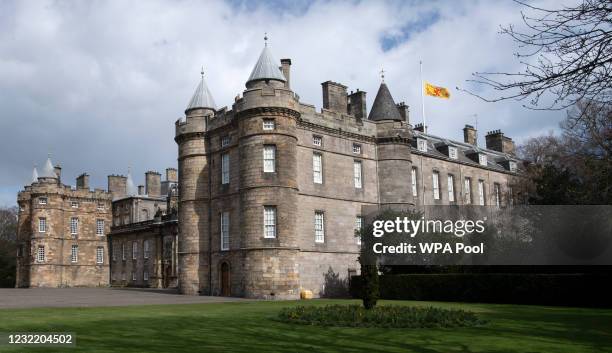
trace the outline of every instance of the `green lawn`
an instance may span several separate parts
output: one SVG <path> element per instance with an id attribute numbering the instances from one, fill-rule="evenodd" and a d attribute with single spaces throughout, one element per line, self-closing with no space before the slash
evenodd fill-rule
<path id="1" fill-rule="evenodd" d="M 357 301 L 341 300 L 314 300 L 305 302 L 246 302 L 230 303 L 89 308 L 65 308 L 0 310 L 0 332 L 31 331 L 77 332 L 77 347 L 57 349 L 40 347 L 29 351 L 44 352 L 52 351 L 85 352 L 347 352 L 421 352 L 425 353 L 476 352 L 496 353 L 507 352 L 533 353 L 538 352 L 571 353 L 594 352 L 612 352 L 612 310 L 529 306 L 442 303 L 432 302 L 382 301 L 382 305 L 389 303 L 407 305 L 431 305 L 476 311 L 489 322 L 485 326 L 454 329 L 382 329 L 360 328 L 327 328 L 279 323 L 274 319 L 279 309 L 286 306 L 302 304 L 311 305 Z M 0 352 L 12 351 L 7 346 L 0 347 Z M 22 347 L 13 351 L 25 351 Z"/>

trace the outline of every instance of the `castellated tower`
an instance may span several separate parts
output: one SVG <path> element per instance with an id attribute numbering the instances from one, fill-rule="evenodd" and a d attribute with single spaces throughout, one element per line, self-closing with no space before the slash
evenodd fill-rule
<path id="1" fill-rule="evenodd" d="M 191 295 L 210 294 L 209 282 L 210 244 L 210 180 L 207 153 L 207 146 L 209 142 L 206 137 L 207 123 L 215 114 L 215 105 L 212 96 L 204 80 L 204 72 L 202 78 L 185 112 L 186 116 L 184 121 L 179 120 L 176 124 L 176 135 L 175 139 L 179 148 L 178 166 L 179 180 L 179 220 L 180 227 L 179 256 L 179 266 L 181 270 L 179 276 L 179 288 L 182 293 Z"/>
<path id="2" fill-rule="evenodd" d="M 298 209 L 297 162 L 297 121 L 300 115 L 298 111 L 298 102 L 272 56 L 267 45 L 263 50 L 257 63 L 247 82 L 243 97 L 233 105 L 238 126 L 240 177 L 241 245 L 245 250 L 243 264 L 244 297 L 279 299 L 299 297 L 298 249 L 296 221 Z M 275 225 L 274 230 L 265 224 L 274 220 Z"/>
<path id="3" fill-rule="evenodd" d="M 412 164 L 411 147 L 412 136 L 411 127 L 401 115 L 384 80 L 380 86 L 369 115 L 368 119 L 377 122 L 376 127 L 377 132 L 376 137 L 378 161 L 379 187 L 379 202 L 381 206 L 389 205 L 406 206 L 415 206 L 411 189 L 405 187 L 405 179 L 398 177 L 411 175 Z"/>
<path id="4" fill-rule="evenodd" d="M 42 287 L 105 286 L 109 284 L 109 268 L 107 238 L 111 222 L 111 193 L 100 189 L 90 190 L 86 173 L 77 178 L 77 188 L 61 184 L 58 173 L 60 169 L 48 159 L 40 175 L 34 170 L 32 183 L 18 194 L 19 213 L 18 218 L 18 246 L 16 287 Z"/>

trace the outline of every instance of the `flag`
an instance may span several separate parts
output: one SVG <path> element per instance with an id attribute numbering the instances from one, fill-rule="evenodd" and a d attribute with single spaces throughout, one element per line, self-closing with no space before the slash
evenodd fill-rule
<path id="1" fill-rule="evenodd" d="M 435 86 L 429 83 L 425 82 L 425 94 L 431 96 L 447 99 L 450 98 L 450 94 L 447 88 Z"/>

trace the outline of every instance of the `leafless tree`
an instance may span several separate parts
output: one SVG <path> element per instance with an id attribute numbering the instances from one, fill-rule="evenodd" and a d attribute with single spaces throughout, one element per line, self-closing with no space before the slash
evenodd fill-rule
<path id="1" fill-rule="evenodd" d="M 512 99 L 526 100 L 525 107 L 538 110 L 563 110 L 582 101 L 606 106 L 612 104 L 612 0 L 584 0 L 576 6 L 553 9 L 540 8 L 520 0 L 514 0 L 527 10 L 521 11 L 522 19 L 525 29 L 510 25 L 501 29 L 502 34 L 510 36 L 519 45 L 519 51 L 515 55 L 524 67 L 523 71 L 514 73 L 500 72 L 474 72 L 474 79 L 468 81 L 488 86 L 501 93 L 498 97 L 487 98 L 467 90 L 463 90 L 484 100 L 490 102 Z M 544 96 L 548 94 L 553 98 L 551 102 L 545 102 Z"/>

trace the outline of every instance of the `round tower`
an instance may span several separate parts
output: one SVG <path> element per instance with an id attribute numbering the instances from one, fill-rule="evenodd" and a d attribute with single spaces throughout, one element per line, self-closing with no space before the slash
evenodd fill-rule
<path id="1" fill-rule="evenodd" d="M 395 205 L 401 208 L 413 206 L 414 202 L 411 188 L 406 187 L 406 178 L 411 175 L 412 165 L 411 145 L 412 137 L 410 126 L 402 117 L 400 111 L 395 103 L 387 86 L 383 81 L 380 86 L 368 118 L 377 122 L 376 131 L 379 183 L 380 205 Z"/>
<path id="2" fill-rule="evenodd" d="M 196 295 L 201 294 L 209 294 L 208 281 L 209 268 L 208 252 L 209 234 L 208 227 L 210 214 L 209 205 L 210 193 L 208 160 L 206 156 L 208 141 L 205 135 L 208 120 L 215 115 L 215 106 L 214 101 L 204 79 L 204 74 L 202 70 L 202 77 L 185 112 L 186 117 L 177 121 L 175 140 L 178 145 L 178 169 L 179 191 L 178 201 L 179 235 L 179 290 L 184 294 Z"/>
<path id="3" fill-rule="evenodd" d="M 233 104 L 239 132 L 240 179 L 241 244 L 244 251 L 243 268 L 244 297 L 253 298 L 280 299 L 294 299 L 299 297 L 299 272 L 297 258 L 298 253 L 296 224 L 297 218 L 297 121 L 300 115 L 297 108 L 299 103 L 293 92 L 287 87 L 285 78 L 266 44 L 247 82 L 243 97 Z"/>

